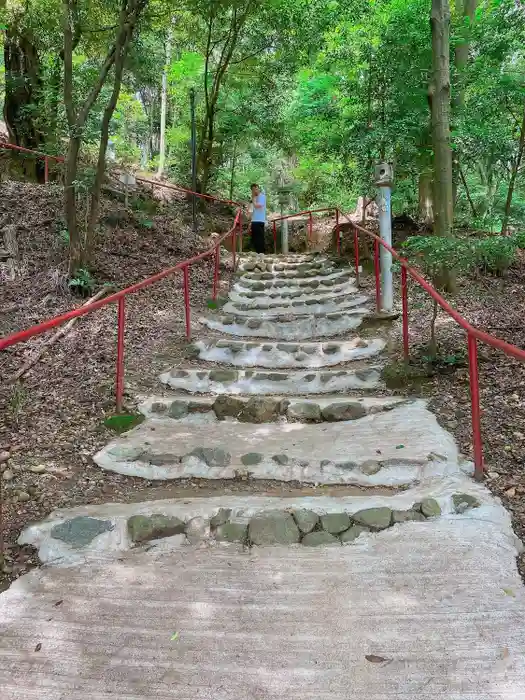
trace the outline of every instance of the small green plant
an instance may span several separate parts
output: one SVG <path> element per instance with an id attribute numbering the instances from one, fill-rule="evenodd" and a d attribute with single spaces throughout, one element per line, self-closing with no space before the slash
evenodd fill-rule
<path id="1" fill-rule="evenodd" d="M 68 285 L 73 292 L 85 297 L 92 293 L 95 285 L 95 281 L 89 271 L 83 268 L 79 268 L 74 274 L 74 276 L 69 280 Z"/>
<path id="2" fill-rule="evenodd" d="M 517 248 L 524 249 L 525 249 L 525 231 L 521 231 L 516 233 L 511 237 L 515 243 Z"/>
<path id="3" fill-rule="evenodd" d="M 121 414 L 115 414 L 107 417 L 104 421 L 104 426 L 118 434 L 121 434 L 130 430 L 143 422 L 145 418 L 142 414 L 123 413 Z"/>

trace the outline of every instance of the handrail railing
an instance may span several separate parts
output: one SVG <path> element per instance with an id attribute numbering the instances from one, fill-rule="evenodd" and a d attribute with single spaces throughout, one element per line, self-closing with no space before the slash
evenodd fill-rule
<path id="1" fill-rule="evenodd" d="M 61 156 L 55 156 L 44 153 L 16 145 L 5 142 L 0 142 L 0 149 L 9 150 L 17 152 L 26 153 L 33 155 L 38 159 L 44 159 L 44 181 L 46 185 L 49 180 L 49 160 L 59 163 L 63 163 L 65 159 Z"/>
<path id="2" fill-rule="evenodd" d="M 105 298 L 70 311 L 33 326 L 0 339 L 0 351 L 46 332 L 70 320 L 93 312 L 103 307 L 116 303 L 118 308 L 117 327 L 116 401 L 116 408 L 118 413 L 122 410 L 124 383 L 124 348 L 125 326 L 125 299 L 128 295 L 136 293 L 170 276 L 179 271 L 183 272 L 183 286 L 185 314 L 186 338 L 191 339 L 191 316 L 189 290 L 189 267 L 193 264 L 214 255 L 214 267 L 212 297 L 215 301 L 217 296 L 220 272 L 220 252 L 221 244 L 228 238 L 232 237 L 232 245 L 233 267 L 236 268 L 237 236 L 242 237 L 242 210 L 238 209 L 231 229 L 216 240 L 214 244 L 207 250 L 126 288 L 112 294 Z M 166 186 L 162 183 L 155 183 L 159 186 Z M 199 197 L 204 196 L 197 193 L 192 193 Z"/>
<path id="3" fill-rule="evenodd" d="M 359 235 L 363 234 L 374 241 L 374 269 L 377 312 L 381 312 L 380 246 L 384 247 L 401 264 L 402 329 L 404 358 L 408 362 L 410 353 L 409 338 L 408 285 L 409 276 L 436 301 L 439 306 L 466 332 L 469 364 L 469 377 L 471 404 L 471 420 L 473 441 L 474 473 L 476 480 L 482 480 L 484 469 L 483 449 L 481 432 L 479 378 L 477 345 L 478 341 L 490 346 L 517 360 L 525 362 L 525 351 L 472 325 L 439 294 L 436 289 L 393 248 L 377 235 L 354 222 L 349 215 L 336 208 L 336 242 L 337 252 L 340 253 L 340 228 L 341 216 L 349 223 L 354 233 L 353 240 L 356 277 L 359 282 Z M 297 215 L 314 214 L 315 210 L 308 210 Z"/>
<path id="4" fill-rule="evenodd" d="M 302 216 L 306 214 L 309 215 L 309 224 L 306 239 L 307 247 L 311 243 L 313 235 L 313 214 L 318 213 L 334 212 L 338 219 L 338 210 L 333 207 L 329 207 L 327 208 L 322 208 L 311 210 L 307 210 L 277 217 L 271 219 L 274 247 L 274 253 L 277 253 L 277 231 L 276 224 L 281 221 L 288 220 Z M 338 221 L 336 225 L 338 232 L 339 228 Z"/>

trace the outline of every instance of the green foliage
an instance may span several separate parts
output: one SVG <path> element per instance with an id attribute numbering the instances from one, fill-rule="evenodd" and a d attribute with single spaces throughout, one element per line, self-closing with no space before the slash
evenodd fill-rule
<path id="1" fill-rule="evenodd" d="M 477 269 L 482 272 L 487 272 L 500 275 L 505 272 L 514 262 L 516 258 L 516 242 L 513 238 L 501 236 L 491 236 L 474 241 L 473 248 Z"/>
<path id="2" fill-rule="evenodd" d="M 83 268 L 79 268 L 70 279 L 68 283 L 70 289 L 75 293 L 85 297 L 89 296 L 93 291 L 95 285 L 95 281 L 89 271 Z"/>
<path id="3" fill-rule="evenodd" d="M 142 414 L 128 413 L 123 413 L 119 414 L 115 414 L 108 417 L 104 420 L 104 426 L 118 434 L 121 434 L 130 430 L 143 422 L 145 418 Z"/>

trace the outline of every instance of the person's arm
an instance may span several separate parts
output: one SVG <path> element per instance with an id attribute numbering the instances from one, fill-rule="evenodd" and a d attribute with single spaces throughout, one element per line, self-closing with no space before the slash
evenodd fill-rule
<path id="1" fill-rule="evenodd" d="M 264 207 L 264 204 L 259 201 L 261 197 L 261 195 L 256 196 L 258 197 L 254 197 L 253 203 L 255 208 L 260 209 Z"/>

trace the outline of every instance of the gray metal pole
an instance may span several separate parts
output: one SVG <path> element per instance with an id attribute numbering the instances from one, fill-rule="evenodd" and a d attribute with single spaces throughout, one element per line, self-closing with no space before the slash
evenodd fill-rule
<path id="1" fill-rule="evenodd" d="M 376 176 L 375 180 L 378 187 L 378 192 L 376 201 L 379 213 L 379 226 L 381 239 L 390 246 L 392 246 L 391 192 L 392 182 L 393 179 L 391 166 L 387 163 L 380 163 L 376 168 L 375 172 Z M 390 313 L 393 309 L 392 254 L 384 247 L 380 245 L 381 289 L 381 293 L 382 311 Z"/>
<path id="2" fill-rule="evenodd" d="M 195 193 L 197 184 L 196 155 L 197 144 L 196 143 L 196 127 L 195 104 L 195 90 L 191 87 L 190 92 L 191 122 L 191 145 L 192 167 L 192 189 Z M 197 203 L 195 194 L 192 198 L 192 208 L 193 228 L 196 233 L 197 230 L 197 216 L 196 205 Z"/>

